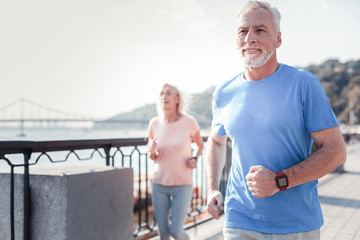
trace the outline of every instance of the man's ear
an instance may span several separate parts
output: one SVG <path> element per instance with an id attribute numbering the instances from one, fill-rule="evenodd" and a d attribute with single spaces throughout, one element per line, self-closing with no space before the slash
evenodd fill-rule
<path id="1" fill-rule="evenodd" d="M 282 42 L 281 32 L 278 32 L 277 35 L 276 39 L 277 37 L 276 42 L 276 48 L 279 48 L 281 46 Z"/>

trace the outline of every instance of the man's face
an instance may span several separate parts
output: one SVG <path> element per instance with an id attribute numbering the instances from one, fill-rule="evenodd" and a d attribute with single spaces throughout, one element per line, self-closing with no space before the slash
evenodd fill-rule
<path id="1" fill-rule="evenodd" d="M 276 32 L 276 27 L 275 22 L 271 14 L 266 10 L 261 8 L 257 8 L 244 13 L 239 17 L 238 22 L 237 43 L 238 49 L 240 56 L 244 63 L 246 67 L 253 68 L 258 68 L 263 66 L 267 63 L 270 58 L 276 58 L 275 50 L 281 45 L 281 34 Z"/>

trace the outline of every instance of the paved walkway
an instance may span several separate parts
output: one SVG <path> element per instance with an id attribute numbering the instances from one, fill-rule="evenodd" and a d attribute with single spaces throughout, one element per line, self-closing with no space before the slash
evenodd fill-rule
<path id="1" fill-rule="evenodd" d="M 345 173 L 335 176 L 333 176 L 327 181 L 320 182 L 319 192 L 325 223 L 321 230 L 321 240 L 353 240 L 360 239 L 360 143 L 347 145 L 347 161 L 344 166 Z"/>
<path id="2" fill-rule="evenodd" d="M 321 229 L 321 240 L 360 240 L 360 143 L 354 143 L 347 146 L 347 161 L 344 166 L 345 173 L 339 174 L 330 174 L 319 180 L 319 194 L 323 212 L 325 224 Z M 208 222 L 199 226 L 195 229 L 193 228 L 188 230 L 188 232 L 191 236 L 191 240 L 223 240 L 222 232 L 223 216 L 219 221 L 211 220 Z"/>

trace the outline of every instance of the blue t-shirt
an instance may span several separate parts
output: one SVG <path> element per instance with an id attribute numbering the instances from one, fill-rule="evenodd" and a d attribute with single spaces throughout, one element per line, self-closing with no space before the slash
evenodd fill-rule
<path id="1" fill-rule="evenodd" d="M 267 233 L 284 234 L 311 231 L 319 228 L 324 224 L 317 190 L 317 180 L 276 193 L 272 196 L 264 198 L 253 197 L 247 187 L 245 178 L 251 166 L 261 165 L 275 172 L 288 168 L 308 158 L 311 154 L 312 140 L 310 133 L 316 131 L 332 127 L 339 126 L 338 122 L 332 110 L 318 78 L 306 71 L 281 64 L 276 72 L 261 81 L 251 81 L 245 80 L 242 74 L 218 86 L 214 93 L 213 106 L 213 117 L 212 128 L 215 133 L 222 136 L 226 134 L 231 138 L 233 150 L 232 155 L 232 162 L 225 201 L 225 226 L 232 228 L 238 228 Z"/>

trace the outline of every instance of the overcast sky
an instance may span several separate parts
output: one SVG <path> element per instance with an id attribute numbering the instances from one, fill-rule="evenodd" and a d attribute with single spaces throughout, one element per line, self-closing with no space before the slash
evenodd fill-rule
<path id="1" fill-rule="evenodd" d="M 25 98 L 49 107 L 73 113 L 102 117 L 108 117 L 155 101 L 162 83 L 167 82 L 175 84 L 183 91 L 189 93 L 197 93 L 231 78 L 242 70 L 235 43 L 235 17 L 238 11 L 246 1 L 239 0 L 46 0 L 0 0 L 0 79 L 1 83 L 0 108 L 20 98 Z M 282 16 L 281 28 L 283 41 L 278 53 L 279 62 L 299 66 L 306 66 L 311 63 L 318 64 L 330 58 L 338 58 L 341 62 L 360 59 L 360 0 L 274 0 L 269 2 L 278 8 Z"/>

